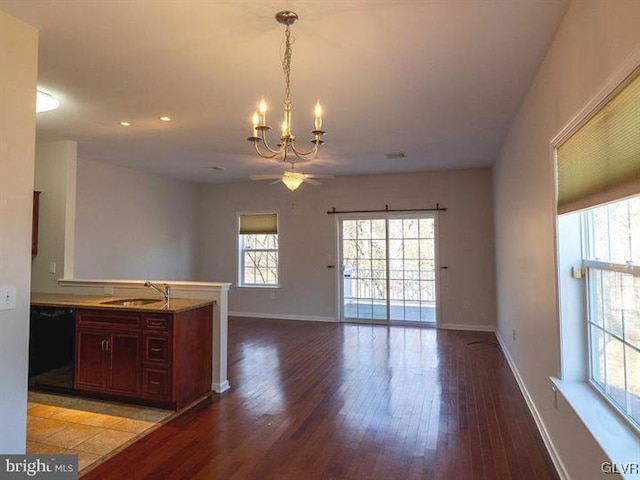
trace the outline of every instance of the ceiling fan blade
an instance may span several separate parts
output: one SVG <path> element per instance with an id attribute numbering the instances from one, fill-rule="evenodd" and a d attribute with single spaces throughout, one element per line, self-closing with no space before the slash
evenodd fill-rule
<path id="1" fill-rule="evenodd" d="M 250 179 L 253 180 L 271 180 L 280 179 L 282 175 L 276 174 L 252 174 L 254 175 L 250 175 Z"/>
<path id="2" fill-rule="evenodd" d="M 326 174 L 305 174 L 305 177 L 308 178 L 322 178 L 331 179 L 336 177 L 334 175 Z"/>
<path id="3" fill-rule="evenodd" d="M 321 182 L 311 179 L 307 177 L 304 181 L 306 183 L 308 183 L 312 185 L 317 186 L 321 185 Z"/>
<path id="4" fill-rule="evenodd" d="M 281 178 L 278 178 L 278 179 L 271 182 L 269 183 L 272 185 L 280 183 L 282 181 Z"/>

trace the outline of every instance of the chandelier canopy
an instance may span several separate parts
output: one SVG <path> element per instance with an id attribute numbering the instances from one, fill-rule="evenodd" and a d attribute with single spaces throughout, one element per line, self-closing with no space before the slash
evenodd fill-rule
<path id="1" fill-rule="evenodd" d="M 320 147 L 324 142 L 321 138 L 325 133 L 322 129 L 322 108 L 318 100 L 316 103 L 314 113 L 314 128 L 311 132 L 312 136 L 311 142 L 313 146 L 307 151 L 301 150 L 296 147 L 296 138 L 292 131 L 292 117 L 290 95 L 290 80 L 292 49 L 292 44 L 290 36 L 290 26 L 298 20 L 298 15 L 291 11 L 280 11 L 275 16 L 276 20 L 285 26 L 285 49 L 282 63 L 285 79 L 285 91 L 284 116 L 281 128 L 280 143 L 274 148 L 267 143 L 266 132 L 272 128 L 267 125 L 266 118 L 267 105 L 263 97 L 259 103 L 258 109 L 253 115 L 252 121 L 253 129 L 252 136 L 247 139 L 252 142 L 258 155 L 263 158 L 274 158 L 279 155 L 282 161 L 294 163 L 295 159 L 291 154 L 302 160 L 309 160 L 315 158 Z M 261 140 L 264 144 L 265 151 L 259 147 Z"/>

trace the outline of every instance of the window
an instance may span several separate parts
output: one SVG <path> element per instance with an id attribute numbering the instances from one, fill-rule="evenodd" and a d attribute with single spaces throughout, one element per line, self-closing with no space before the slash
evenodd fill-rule
<path id="1" fill-rule="evenodd" d="M 632 198 L 589 209 L 582 213 L 586 232 L 583 247 L 587 277 L 587 308 L 589 372 L 589 381 L 621 412 L 638 427 L 640 427 L 640 195 Z"/>
<path id="2" fill-rule="evenodd" d="M 239 245 L 239 284 L 243 286 L 278 286 L 279 282 L 278 260 L 279 256 L 279 247 L 277 214 L 239 214 L 239 231 L 238 235 Z"/>
<path id="3" fill-rule="evenodd" d="M 638 196 L 640 188 L 640 66 L 635 55 L 633 65 L 629 63 L 614 76 L 550 143 L 555 150 L 557 182 L 557 252 L 561 361 L 559 377 L 551 380 L 572 407 L 608 457 L 615 462 L 626 462 L 640 449 L 640 368 L 639 343 L 640 279 Z"/>

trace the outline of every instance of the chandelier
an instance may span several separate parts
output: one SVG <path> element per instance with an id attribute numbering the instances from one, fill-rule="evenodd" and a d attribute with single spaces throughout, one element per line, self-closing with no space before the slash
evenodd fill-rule
<path id="1" fill-rule="evenodd" d="M 281 127 L 280 143 L 273 149 L 267 142 L 266 133 L 270 128 L 266 121 L 266 114 L 267 106 L 263 97 L 259 103 L 258 109 L 253 115 L 252 121 L 253 129 L 252 136 L 247 139 L 252 142 L 258 155 L 263 158 L 273 158 L 280 155 L 282 161 L 294 163 L 296 159 L 291 156 L 291 152 L 300 160 L 311 160 L 317 155 L 319 148 L 324 142 L 321 138 L 325 133 L 322 129 L 322 108 L 318 100 L 315 106 L 314 113 L 315 118 L 311 141 L 313 145 L 307 152 L 296 148 L 296 138 L 292 131 L 292 119 L 290 95 L 290 80 L 292 49 L 290 35 L 290 26 L 298 20 L 298 15 L 291 11 L 280 11 L 275 16 L 276 20 L 281 24 L 285 25 L 285 49 L 282 63 L 285 79 L 285 92 L 284 117 Z M 261 140 L 264 144 L 265 151 L 259 147 Z"/>

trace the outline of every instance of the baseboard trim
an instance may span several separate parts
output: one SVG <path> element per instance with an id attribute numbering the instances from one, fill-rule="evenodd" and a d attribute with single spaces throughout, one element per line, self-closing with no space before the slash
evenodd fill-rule
<path id="1" fill-rule="evenodd" d="M 313 321 L 318 322 L 325 322 L 336 323 L 337 319 L 334 317 L 325 317 L 317 316 L 299 315 L 277 314 L 245 312 L 228 312 L 228 316 L 250 318 L 278 319 L 283 320 Z"/>
<path id="2" fill-rule="evenodd" d="M 336 317 L 328 317 L 301 315 L 275 314 L 247 312 L 228 312 L 228 316 L 250 318 L 278 319 L 285 320 L 311 321 L 333 323 L 339 323 Z M 496 332 L 495 326 L 481 325 L 455 324 L 440 324 L 436 328 L 451 330 L 477 331 L 486 332 Z M 344 323 L 359 323 L 374 324 L 376 323 L 364 320 L 361 322 L 350 320 Z M 401 325 L 396 324 L 396 326 L 419 326 L 408 322 Z M 380 322 L 380 324 L 389 325 L 387 322 Z M 435 325 L 429 324 L 428 326 L 436 327 Z"/>
<path id="3" fill-rule="evenodd" d="M 515 364 L 505 343 L 498 330 L 496 330 L 495 334 L 503 353 L 521 391 L 538 429 L 548 452 L 559 476 L 563 480 L 569 480 L 570 477 L 556 449 L 537 409 Z"/>
<path id="4" fill-rule="evenodd" d="M 438 326 L 439 329 L 454 330 L 475 331 L 486 332 L 496 332 L 495 326 L 481 325 L 456 324 L 445 324 L 441 323 Z"/>
<path id="5" fill-rule="evenodd" d="M 222 393 L 230 389 L 231 387 L 227 379 L 226 381 L 225 381 L 221 383 L 213 383 L 212 386 L 212 390 L 217 393 Z"/>

